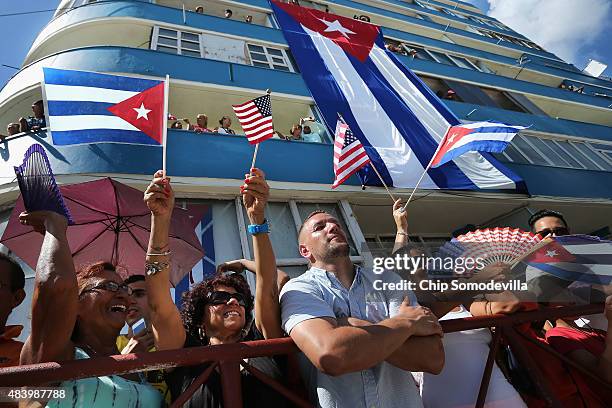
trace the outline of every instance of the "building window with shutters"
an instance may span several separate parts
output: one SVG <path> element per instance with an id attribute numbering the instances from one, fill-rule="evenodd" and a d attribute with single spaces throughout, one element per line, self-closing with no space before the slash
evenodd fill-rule
<path id="1" fill-rule="evenodd" d="M 186 31 L 181 31 L 155 26 L 153 30 L 151 45 L 151 49 L 168 53 L 196 57 L 203 57 L 202 43 L 200 34 Z"/>
<path id="2" fill-rule="evenodd" d="M 248 51 L 250 58 L 251 65 L 259 67 L 291 72 L 295 72 L 288 55 L 288 51 L 282 49 L 264 46 L 265 45 L 251 44 L 247 44 Z"/>

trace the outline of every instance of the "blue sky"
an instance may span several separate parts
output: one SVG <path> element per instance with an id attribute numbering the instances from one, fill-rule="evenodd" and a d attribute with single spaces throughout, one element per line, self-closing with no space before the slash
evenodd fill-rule
<path id="1" fill-rule="evenodd" d="M 561 58 L 582 70 L 592 58 L 609 66 L 602 75 L 612 76 L 612 48 L 609 43 L 612 33 L 612 0 L 465 0 L 480 8 L 486 14 L 492 16 Z"/>
<path id="2" fill-rule="evenodd" d="M 612 0 L 469 0 L 488 14 L 493 16 L 555 54 L 582 69 L 587 63 L 590 57 L 612 66 L 612 48 L 609 44 L 609 40 L 612 36 Z M 0 36 L 3 40 L 0 44 L 0 64 L 16 67 L 20 67 L 35 37 L 51 18 L 53 13 L 49 11 L 25 15 L 3 16 L 7 14 L 55 9 L 61 0 L 38 0 L 34 1 L 12 0 L 0 0 Z M 4 85 L 17 70 L 0 65 L 0 87 Z M 604 74 L 612 77 L 612 67 L 608 67 Z"/>

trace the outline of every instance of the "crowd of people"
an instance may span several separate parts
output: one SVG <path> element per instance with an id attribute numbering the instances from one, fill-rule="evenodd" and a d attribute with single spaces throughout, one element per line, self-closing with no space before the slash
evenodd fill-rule
<path id="1" fill-rule="evenodd" d="M 47 126 L 45 117 L 43 100 L 38 100 L 31 105 L 33 116 L 22 117 L 16 122 L 8 123 L 6 129 L 7 135 L 0 134 L 0 140 L 13 135 L 24 132 L 34 132 L 42 129 Z"/>
<path id="2" fill-rule="evenodd" d="M 24 344 L 15 340 L 22 328 L 6 325 L 8 314 L 24 300 L 24 274 L 17 262 L 0 254 L 0 367 L 131 353 L 225 344 L 290 336 L 301 351 L 297 356 L 303 386 L 313 405 L 323 407 L 474 407 L 491 342 L 491 330 L 483 328 L 444 334 L 439 320 L 510 313 L 542 307 L 536 302 L 524 302 L 509 292 L 489 294 L 476 300 L 459 295 L 423 294 L 406 290 L 373 290 L 375 279 L 397 284 L 403 278 L 391 269 L 376 275 L 371 269 L 354 264 L 350 257 L 349 240 L 338 219 L 324 211 L 314 211 L 305 218 L 298 234 L 298 253 L 308 260 L 310 267 L 304 274 L 292 279 L 277 268 L 265 209 L 271 192 L 261 169 L 251 169 L 240 188 L 251 236 L 254 259 L 230 261 L 219 265 L 217 274 L 191 287 L 184 295 L 180 310 L 170 296 L 170 271 L 173 260 L 168 243 L 175 197 L 170 180 L 158 170 L 143 196 L 151 214 L 151 232 L 143 270 L 122 277 L 113 265 L 102 259 L 78 268 L 74 265 L 68 243 L 67 219 L 57 213 L 43 211 L 20 214 L 19 221 L 44 235 L 35 277 L 30 334 Z M 46 401 L 47 406 L 127 407 L 162 406 L 175 400 L 211 366 L 209 362 L 130 375 L 114 375 L 66 381 L 58 385 L 67 391 L 66 399 Z M 590 322 L 599 319 L 603 329 L 576 324 L 575 317 L 548 322 L 533 322 L 521 328 L 523 333 L 566 356 L 607 383 L 612 385 L 612 338 L 606 334 L 612 327 L 612 295 L 605 300 L 604 314 L 590 318 Z M 610 389 L 590 381 L 582 372 L 557 361 L 526 343 L 525 347 L 546 373 L 548 381 L 556 385 L 555 394 L 566 406 L 607 407 L 612 400 Z M 486 402 L 491 407 L 544 406 L 543 398 L 512 376 L 522 368 L 499 363 L 493 366 Z M 241 370 L 242 399 L 247 407 L 282 407 L 291 405 L 283 396 L 261 382 L 247 370 Z M 219 372 L 213 369 L 208 380 L 197 388 L 184 407 L 223 407 L 223 388 Z M 528 220 L 533 232 L 554 237 L 571 233 L 562 214 L 544 209 Z M 291 356 L 249 358 L 248 365 L 285 384 Z M 411 249 L 408 240 L 408 214 L 397 200 L 391 212 L 397 231 L 393 252 Z M 507 265 L 494 264 L 485 268 L 487 277 L 505 273 Z M 241 271 L 255 274 L 254 296 Z M 206 128 L 206 121 L 198 116 L 198 126 Z M 129 332 L 120 334 L 127 322 Z M 415 274 L 421 280 L 427 272 Z"/>
<path id="3" fill-rule="evenodd" d="M 312 117 L 300 118 L 299 123 L 293 124 L 286 135 L 279 131 L 275 131 L 273 138 L 294 141 L 302 141 L 314 143 L 323 143 L 327 140 L 325 127 Z M 208 122 L 208 115 L 199 113 L 196 117 L 196 123 L 192 124 L 188 118 L 174 119 L 169 127 L 172 129 L 180 129 L 194 131 L 197 133 L 206 133 L 237 134 L 232 128 L 232 119 L 225 115 L 218 120 L 218 126 L 209 129 Z"/>

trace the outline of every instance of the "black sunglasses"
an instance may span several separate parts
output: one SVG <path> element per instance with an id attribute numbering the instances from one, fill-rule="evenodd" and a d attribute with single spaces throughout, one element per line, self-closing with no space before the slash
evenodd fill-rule
<path id="1" fill-rule="evenodd" d="M 127 295 L 131 296 L 133 292 L 132 288 L 125 284 L 120 284 L 116 282 L 112 281 L 104 281 L 93 285 L 92 287 L 87 287 L 79 294 L 81 295 L 87 292 L 96 290 L 100 290 L 100 289 L 109 291 L 115 293 L 120 290 L 127 293 Z"/>
<path id="2" fill-rule="evenodd" d="M 554 235 L 559 236 L 567 235 L 569 234 L 569 230 L 565 227 L 558 227 L 556 228 L 547 228 L 537 232 L 541 237 L 546 237 L 546 236 L 554 234 Z"/>
<path id="3" fill-rule="evenodd" d="M 246 307 L 247 302 L 244 296 L 240 293 L 231 293 L 223 291 L 215 291 L 207 293 L 207 303 L 214 305 L 227 304 L 232 297 L 237 301 L 240 306 Z"/>

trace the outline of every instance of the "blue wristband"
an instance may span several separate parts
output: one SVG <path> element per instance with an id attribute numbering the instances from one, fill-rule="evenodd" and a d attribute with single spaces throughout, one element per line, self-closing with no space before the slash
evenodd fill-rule
<path id="1" fill-rule="evenodd" d="M 267 219 L 264 219 L 263 223 L 261 224 L 252 224 L 248 225 L 247 230 L 251 235 L 256 235 L 262 233 L 269 233 L 269 225 Z"/>

